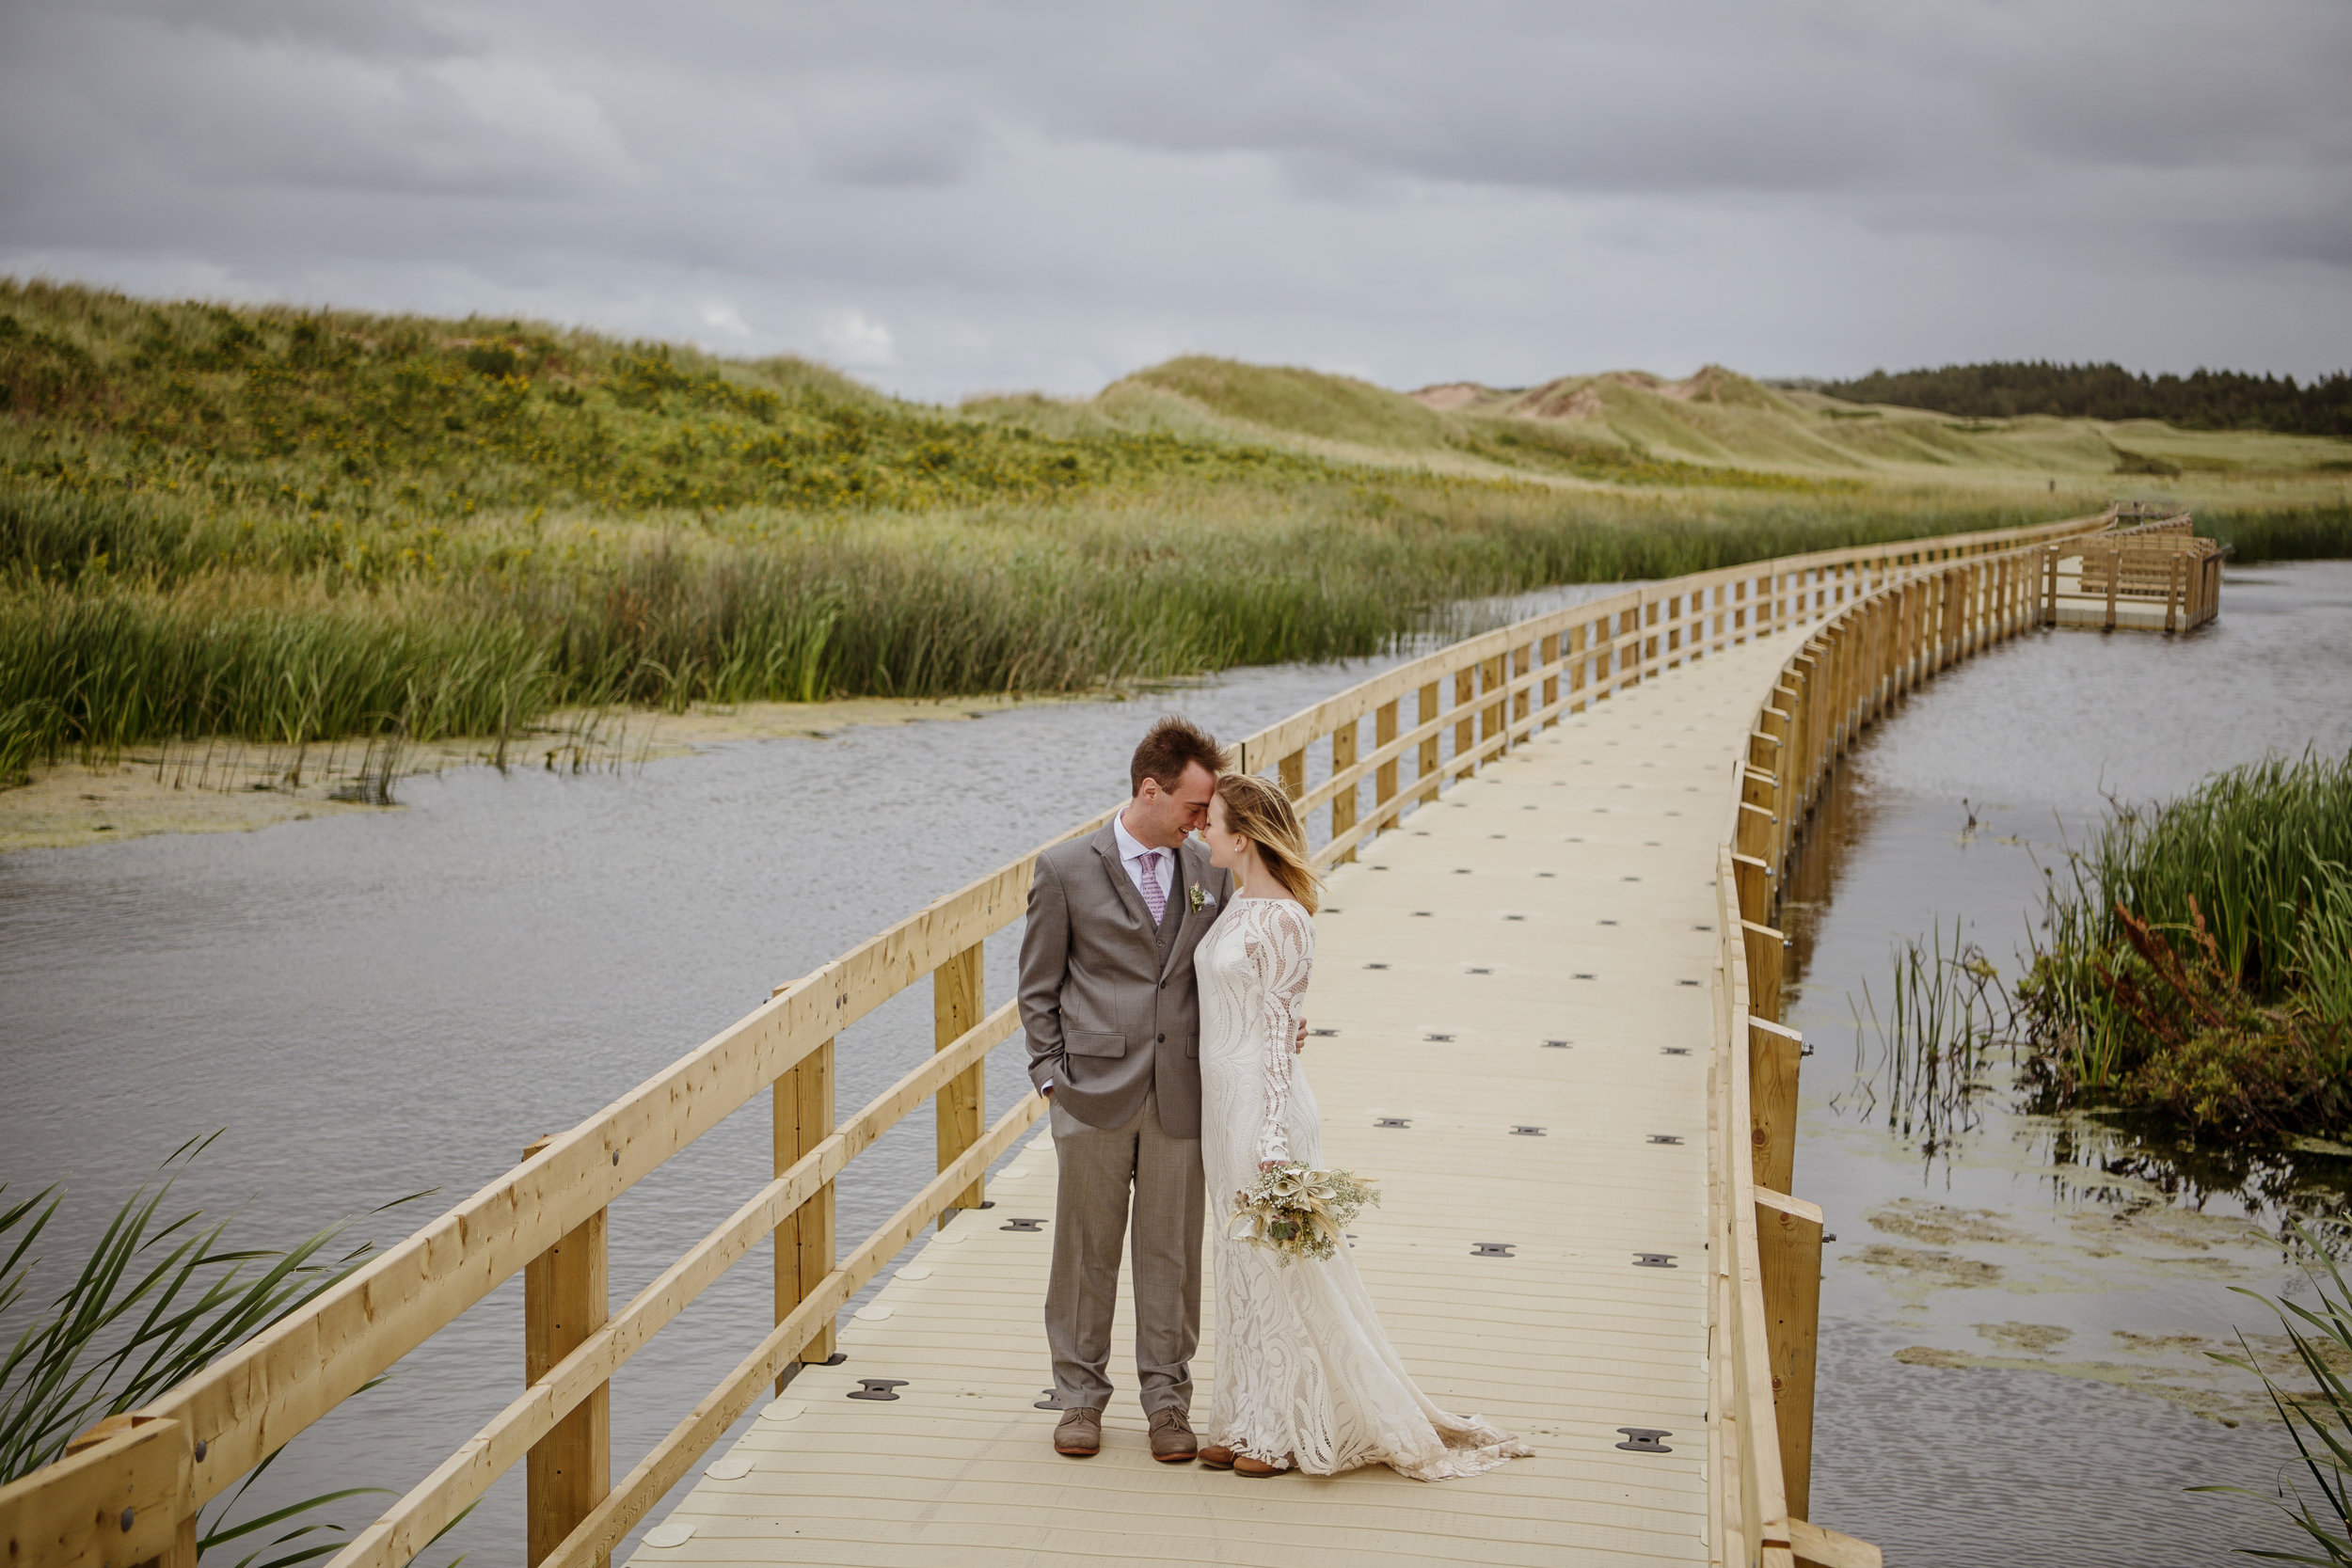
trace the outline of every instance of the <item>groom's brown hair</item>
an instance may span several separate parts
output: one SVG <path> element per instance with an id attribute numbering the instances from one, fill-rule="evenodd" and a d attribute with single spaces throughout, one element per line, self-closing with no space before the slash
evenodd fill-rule
<path id="1" fill-rule="evenodd" d="M 1223 771 L 1223 752 L 1212 735 L 1180 716 L 1168 715 L 1156 721 L 1139 743 L 1131 760 L 1131 794 L 1138 794 L 1145 778 L 1154 779 L 1167 791 L 1173 793 L 1190 764 L 1198 763 L 1214 777 Z"/>

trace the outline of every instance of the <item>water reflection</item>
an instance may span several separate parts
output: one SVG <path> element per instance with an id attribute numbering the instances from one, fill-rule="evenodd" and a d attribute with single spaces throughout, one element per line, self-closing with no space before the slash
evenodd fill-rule
<path id="1" fill-rule="evenodd" d="M 1909 943 L 1976 949 L 2008 980 L 2020 974 L 2048 869 L 2093 830 L 2111 798 L 2140 801 L 2180 794 L 2208 773 L 2276 752 L 2352 745 L 2352 565 L 2321 562 L 2230 576 L 2220 624 L 2182 639 L 2052 632 L 2019 640 L 1943 674 L 1881 723 L 1828 786 L 1788 881 L 1780 916 L 1792 942 L 1790 1022 L 1809 1039 L 1794 1182 L 1841 1237 L 1826 1258 L 1813 1512 L 1822 1522 L 1880 1543 L 1891 1562 L 2146 1564 L 2217 1560 L 2237 1545 L 2289 1544 L 2254 1504 L 2184 1490 L 2219 1482 L 2267 1490 L 2293 1451 L 2251 1376 L 2213 1361 L 2243 1333 L 2263 1363 L 2284 1366 L 2275 1320 L 2233 1287 L 2308 1296 L 2281 1229 L 2302 1220 L 2340 1245 L 2346 1240 L 2352 1149 L 2234 1145 L 2173 1137 L 2145 1117 L 2041 1113 L 1999 1038 L 1964 1058 L 1925 1063 L 1898 1050 L 1885 1025 L 1894 958 Z"/>

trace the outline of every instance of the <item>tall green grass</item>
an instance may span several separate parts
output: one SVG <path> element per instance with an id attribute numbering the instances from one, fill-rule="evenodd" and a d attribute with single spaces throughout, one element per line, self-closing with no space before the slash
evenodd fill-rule
<path id="1" fill-rule="evenodd" d="M 0 1353 L 0 1483 L 18 1479 L 62 1457 L 71 1440 L 103 1418 L 138 1409 L 349 1276 L 372 1254 L 372 1243 L 333 1252 L 347 1225 L 334 1224 L 282 1250 L 228 1243 L 229 1220 L 206 1222 L 202 1211 L 167 1209 L 174 1183 L 218 1133 L 184 1144 L 166 1160 L 156 1180 L 133 1190 L 52 1297 L 32 1295 L 43 1263 L 37 1250 L 66 1196 L 55 1186 L 10 1204 L 0 1185 L 0 1323 L 15 1333 Z M 347 1544 L 345 1528 L 317 1518 L 319 1509 L 383 1487 L 350 1487 L 271 1506 L 262 1513 L 243 1505 L 277 1456 L 275 1450 L 199 1520 L 199 1561 L 236 1559 L 235 1568 L 294 1568 L 333 1554 Z M 421 1192 L 384 1207 L 394 1208 L 426 1196 Z"/>
<path id="2" fill-rule="evenodd" d="M 2315 1497 L 2289 1478 L 2293 1465 L 2283 1465 L 2273 1495 L 2235 1486 L 2203 1486 L 2188 1490 L 2250 1496 L 2277 1507 L 2313 1551 L 2297 1552 L 2242 1546 L 2243 1555 L 2328 1568 L 2352 1568 L 2352 1292 L 2332 1255 L 2298 1222 L 2290 1230 L 2305 1258 L 2318 1260 L 2304 1267 L 2317 1305 L 2268 1298 L 2239 1286 L 2233 1289 L 2270 1307 L 2278 1316 L 2308 1388 L 2283 1389 L 2241 1336 L 2242 1355 L 2210 1353 L 2216 1359 L 2259 1376 L 2295 1448 L 2296 1459 Z"/>
<path id="3" fill-rule="evenodd" d="M 2203 1125 L 2276 1130 L 2337 1128 L 2352 1117 L 2352 753 L 2339 760 L 2310 754 L 2295 762 L 2278 758 L 2217 775 L 2185 797 L 2155 808 L 2119 810 L 2086 850 L 2069 854 L 2069 884 L 2052 888 L 2042 937 L 2018 993 L 2035 1035 L 2042 1074 L 2060 1098 L 2104 1098 L 2155 1106 Z"/>
<path id="4" fill-rule="evenodd" d="M 2339 503 L 2255 512 L 2228 508 L 2202 510 L 2198 515 L 2199 531 L 2225 543 L 2233 564 L 2248 565 L 2287 561 L 2352 559 L 2352 506 Z"/>
<path id="5" fill-rule="evenodd" d="M 1888 1012 L 1882 1018 L 1876 996 L 1866 979 L 1861 1005 L 1853 1006 L 1857 1057 L 1854 1086 L 1839 1098 L 1853 1097 L 1866 1111 L 1883 1105 L 1888 1131 L 1917 1143 L 1929 1155 L 1981 1123 L 1974 1101 L 1994 1086 L 1988 1077 L 1994 1050 L 2011 1043 L 2013 1020 L 1995 970 L 1978 944 L 1967 942 L 1956 917 L 1951 949 L 1945 949 L 1940 926 L 1931 926 L 1928 942 L 1901 938 L 1893 946 Z M 1876 1042 L 1875 1061 L 1866 1057 L 1866 1026 Z"/>
<path id="6" fill-rule="evenodd" d="M 1899 511 L 1780 498 L 1721 510 L 1680 499 L 1597 499 L 1541 488 L 1398 476 L 1276 495 L 1259 489 L 1193 488 L 1120 503 L 825 516 L 751 507 L 703 521 L 506 515 L 433 531 L 203 512 L 167 498 L 0 489 L 0 769 L 163 738 L 219 734 L 286 744 L 395 730 L 414 739 L 508 733 L 562 705 L 1077 690 L 1253 664 L 1369 655 L 1445 626 L 1456 601 L 1568 581 L 1655 578 L 1853 540 L 2016 522 L 2025 513 L 1971 506 Z"/>

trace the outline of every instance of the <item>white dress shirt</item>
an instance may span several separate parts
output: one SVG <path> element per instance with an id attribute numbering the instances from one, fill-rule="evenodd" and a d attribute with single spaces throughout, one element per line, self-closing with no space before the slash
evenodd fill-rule
<path id="1" fill-rule="evenodd" d="M 1139 893 L 1143 893 L 1145 857 L 1155 854 L 1160 858 L 1155 869 L 1157 881 L 1166 901 L 1164 909 L 1172 906 L 1174 895 L 1173 880 L 1178 860 L 1175 850 L 1151 848 L 1137 840 L 1125 829 L 1122 816 L 1114 816 L 1113 827 L 1122 866 Z"/>

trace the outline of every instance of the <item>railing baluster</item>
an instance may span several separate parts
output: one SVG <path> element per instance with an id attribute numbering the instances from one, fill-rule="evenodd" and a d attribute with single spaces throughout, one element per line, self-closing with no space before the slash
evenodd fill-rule
<path id="1" fill-rule="evenodd" d="M 1502 693 L 1507 656 L 1496 655 L 1478 665 L 1481 694 L 1490 700 L 1482 705 L 1479 715 L 1479 738 L 1482 743 L 1491 739 L 1504 729 L 1506 705 Z"/>
<path id="2" fill-rule="evenodd" d="M 1305 794 L 1304 751 L 1293 751 L 1279 759 L 1278 769 L 1280 784 L 1286 794 L 1295 801 Z"/>
<path id="3" fill-rule="evenodd" d="M 1471 713 L 1476 692 L 1475 685 L 1477 671 L 1475 663 L 1466 663 L 1454 673 L 1454 707 L 1460 715 L 1455 726 L 1454 755 L 1457 760 L 1468 759 L 1475 749 L 1474 721 Z M 1466 768 L 1460 777 L 1470 776 Z"/>
<path id="4" fill-rule="evenodd" d="M 772 1135 L 772 1176 L 779 1178 L 832 1133 L 835 1126 L 834 1042 L 829 1039 L 776 1080 L 771 1094 Z M 774 1230 L 774 1323 L 782 1323 L 833 1270 L 834 1259 L 834 1187 L 829 1180 Z M 829 1323 L 803 1348 L 801 1362 L 824 1364 L 835 1354 L 834 1324 Z M 782 1393 L 787 1378 L 778 1378 L 775 1390 Z"/>
<path id="5" fill-rule="evenodd" d="M 1375 768 L 1375 815 L 1383 819 L 1379 832 L 1388 832 L 1395 826 L 1392 819 L 1386 819 L 1387 807 L 1398 793 L 1399 768 L 1396 760 L 1392 758 Z M 1399 731 L 1399 703 L 1393 698 L 1375 711 L 1375 749 L 1383 748 L 1396 740 Z"/>
<path id="6" fill-rule="evenodd" d="M 1773 1399 L 1773 1413 L 1788 1516 L 1791 1519 L 1809 1519 L 1809 1481 L 1818 1348 L 1823 1215 L 1816 1205 L 1759 1186 L 1753 1196 L 1767 1352 Z"/>
<path id="7" fill-rule="evenodd" d="M 946 1049 L 981 1022 L 985 1012 L 983 997 L 983 944 L 977 942 L 940 964 L 933 973 L 935 1051 Z M 946 1170 L 981 1138 L 984 1127 L 984 1063 L 976 1063 L 938 1090 L 935 1101 L 938 1171 Z M 984 1203 L 984 1179 L 977 1177 L 938 1218 L 939 1228 L 945 1229 L 959 1210 L 978 1210 Z"/>
<path id="8" fill-rule="evenodd" d="M 611 1486 L 610 1383 L 600 1385 L 530 1449 L 527 1460 L 527 1563 L 534 1566 L 549 1556 L 608 1494 Z M 525 1266 L 525 1382 L 535 1383 L 607 1321 L 610 1313 L 606 1211 L 599 1210 Z M 538 1155 L 553 1139 L 542 1137 L 524 1149 L 525 1161 Z M 609 1556 L 598 1558 L 598 1568 L 609 1568 Z"/>
<path id="9" fill-rule="evenodd" d="M 1434 803 L 1438 799 L 1441 741 L 1438 734 L 1433 733 L 1421 742 L 1418 760 L 1417 779 L 1426 782 L 1417 797 L 1421 804 Z M 1429 724 L 1438 719 L 1441 711 L 1439 685 L 1433 681 L 1422 687 L 1419 693 L 1417 727 Z"/>
<path id="10" fill-rule="evenodd" d="M 1359 720 L 1350 719 L 1340 722 L 1331 735 L 1332 766 L 1334 777 L 1357 764 Z M 1353 828 L 1356 822 L 1359 785 L 1348 785 L 1340 788 L 1330 800 L 1330 835 L 1335 839 Z M 1342 863 L 1357 860 L 1356 850 L 1352 847 L 1338 857 Z"/>

